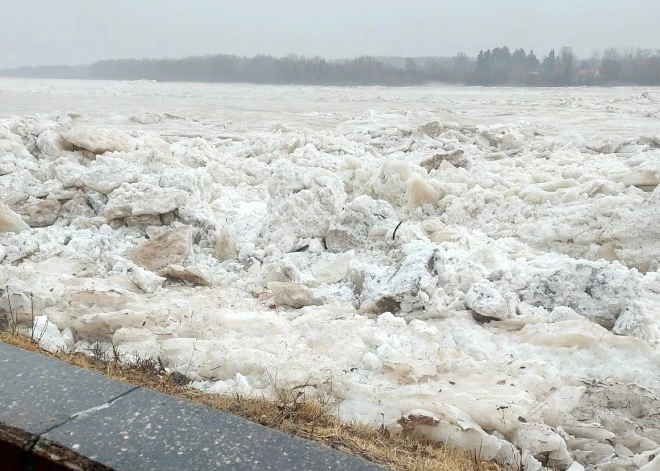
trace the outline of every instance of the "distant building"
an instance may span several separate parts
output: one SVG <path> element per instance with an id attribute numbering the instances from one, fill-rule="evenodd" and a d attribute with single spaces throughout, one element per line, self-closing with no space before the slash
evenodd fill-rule
<path id="1" fill-rule="evenodd" d="M 593 69 L 584 69 L 577 72 L 575 76 L 575 83 L 588 84 L 597 82 L 601 78 L 600 70 L 591 68 Z"/>

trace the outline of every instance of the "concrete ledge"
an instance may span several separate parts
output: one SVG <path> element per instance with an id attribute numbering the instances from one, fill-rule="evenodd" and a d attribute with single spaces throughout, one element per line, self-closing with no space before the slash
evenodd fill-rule
<path id="1" fill-rule="evenodd" d="M 191 402 L 114 381 L 96 373 L 33 353 L 0 343 L 0 464 L 0 471 L 21 469 L 42 470 L 114 470 L 118 471 L 143 470 L 230 470 L 243 471 L 266 470 L 309 471 L 336 470 L 375 471 L 385 469 L 360 459 L 247 421 Z"/>

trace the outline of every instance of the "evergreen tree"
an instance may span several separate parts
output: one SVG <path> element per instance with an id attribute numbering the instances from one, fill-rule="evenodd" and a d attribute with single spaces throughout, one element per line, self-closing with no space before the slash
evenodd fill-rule
<path id="1" fill-rule="evenodd" d="M 556 67 L 557 63 L 554 49 L 552 49 L 547 57 L 543 60 L 542 67 L 543 74 L 547 81 L 553 81 Z"/>
<path id="2" fill-rule="evenodd" d="M 527 57 L 526 53 L 524 49 L 521 48 L 516 50 L 513 54 L 512 59 L 515 65 L 519 66 L 526 67 L 526 61 Z"/>
<path id="3" fill-rule="evenodd" d="M 539 60 L 531 49 L 530 52 L 527 56 L 526 61 L 526 69 L 529 71 L 536 71 L 538 70 L 540 66 L 540 62 Z"/>

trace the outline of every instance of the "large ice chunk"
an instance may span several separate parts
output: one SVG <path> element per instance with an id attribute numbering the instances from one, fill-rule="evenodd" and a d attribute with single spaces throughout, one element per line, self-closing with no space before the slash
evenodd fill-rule
<path id="1" fill-rule="evenodd" d="M 568 306 L 588 319 L 611 330 L 622 313 L 630 304 L 640 296 L 640 279 L 638 274 L 621 266 L 603 261 L 596 261 L 560 259 L 556 261 L 553 267 L 534 270 L 528 274 L 526 284 L 519 292 L 521 299 L 529 304 L 551 310 L 560 306 Z"/>
<path id="2" fill-rule="evenodd" d="M 140 266 L 154 272 L 164 269 L 169 265 L 184 265 L 191 253 L 192 241 L 192 228 L 189 226 L 180 226 L 180 227 L 164 232 L 128 251 L 124 255 L 127 259 L 131 260 Z"/>
<path id="3" fill-rule="evenodd" d="M 30 226 L 26 223 L 23 220 L 20 216 L 1 201 L 0 202 L 0 233 L 5 232 L 15 232 L 17 233 L 25 230 L 29 230 Z"/>
<path id="4" fill-rule="evenodd" d="M 437 302 L 436 298 L 439 279 L 439 275 L 443 270 L 443 258 L 440 250 L 433 245 L 422 241 L 416 241 L 405 245 L 403 249 L 403 259 L 396 265 L 381 269 L 366 267 L 360 276 L 360 300 L 362 304 L 361 311 L 366 312 L 374 312 L 379 313 L 390 312 L 395 314 L 400 313 L 410 313 L 416 311 L 428 311 L 433 312 Z"/>
<path id="5" fill-rule="evenodd" d="M 509 311 L 508 304 L 499 292 L 491 285 L 483 283 L 473 283 L 470 287 L 465 297 L 465 304 L 479 315 L 490 320 L 505 320 L 509 315 Z"/>
<path id="6" fill-rule="evenodd" d="M 266 244 L 274 244 L 283 251 L 292 251 L 300 239 L 319 238 L 324 237 L 329 227 L 332 217 L 340 211 L 344 204 L 347 196 L 344 190 L 342 180 L 336 175 L 326 170 L 315 168 L 305 169 L 288 165 L 280 165 L 275 171 L 269 185 L 269 193 L 271 197 L 269 204 L 269 214 L 264 221 L 262 231 Z"/>
<path id="7" fill-rule="evenodd" d="M 156 215 L 165 214 L 174 211 L 185 203 L 188 195 L 184 191 L 173 189 L 165 189 L 146 183 L 124 183 L 110 194 L 104 210 L 104 214 L 109 220 L 123 218 L 145 215 Z"/>
<path id="8" fill-rule="evenodd" d="M 132 146 L 128 137 L 122 132 L 116 129 L 91 126 L 74 126 L 61 132 L 61 137 L 68 143 L 74 146 L 91 152 L 97 154 L 102 154 L 106 152 L 127 151 L 131 150 Z"/>
<path id="9" fill-rule="evenodd" d="M 333 220 L 329 227 L 326 238 L 327 249 L 333 252 L 345 252 L 352 249 L 364 247 L 374 242 L 370 237 L 374 233 L 380 234 L 381 239 L 385 233 L 385 239 L 395 229 L 398 222 L 395 211 L 387 201 L 375 200 L 368 196 L 362 195 L 349 202 L 345 207 Z"/>

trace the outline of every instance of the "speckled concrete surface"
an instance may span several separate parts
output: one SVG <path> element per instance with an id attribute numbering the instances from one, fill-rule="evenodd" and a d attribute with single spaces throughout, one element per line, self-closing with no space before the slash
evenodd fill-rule
<path id="1" fill-rule="evenodd" d="M 272 430 L 226 414 L 148 390 L 140 389 L 121 398 L 108 407 L 67 423 L 45 434 L 38 447 L 46 450 L 49 441 L 63 445 L 113 469 L 136 470 L 230 469 L 239 471 L 258 470 L 306 470 L 310 471 L 333 470 L 373 470 L 382 469 L 361 460 Z"/>
<path id="2" fill-rule="evenodd" d="M 15 434 L 14 444 L 23 447 L 29 447 L 34 438 L 70 420 L 75 415 L 113 400 L 136 388 L 132 386 L 112 381 L 101 375 L 75 367 L 71 365 L 0 343 L 0 428 L 19 430 L 25 433 Z"/>

